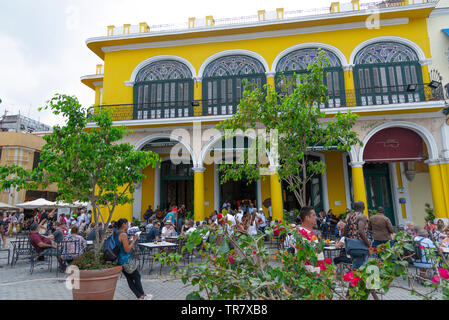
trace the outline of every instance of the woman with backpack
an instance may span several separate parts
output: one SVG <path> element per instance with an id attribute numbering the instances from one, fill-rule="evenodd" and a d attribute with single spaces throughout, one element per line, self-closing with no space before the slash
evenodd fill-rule
<path id="1" fill-rule="evenodd" d="M 139 300 L 150 300 L 151 298 L 145 294 L 142 287 L 141 278 L 140 274 L 135 264 L 132 260 L 131 255 L 131 251 L 138 238 L 139 234 L 135 234 L 130 244 L 127 234 L 128 226 L 128 220 L 123 218 L 118 220 L 116 224 L 116 231 L 114 231 L 114 238 L 116 245 L 120 248 L 120 252 L 118 256 L 118 265 L 123 265 L 123 273 L 127 280 L 128 284 L 130 288 Z"/>

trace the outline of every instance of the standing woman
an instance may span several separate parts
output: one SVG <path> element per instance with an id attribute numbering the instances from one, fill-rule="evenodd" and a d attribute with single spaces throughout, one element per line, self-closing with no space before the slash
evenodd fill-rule
<path id="1" fill-rule="evenodd" d="M 118 260 L 118 265 L 123 265 L 123 273 L 127 280 L 128 284 L 130 288 L 139 300 L 150 300 L 151 298 L 144 293 L 141 282 L 141 277 L 134 262 L 132 260 L 131 255 L 131 251 L 138 238 L 137 234 L 133 236 L 131 243 L 129 243 L 127 233 L 128 227 L 128 223 L 127 219 L 119 219 L 116 224 L 117 229 L 114 233 L 114 238 L 116 243 L 120 248 L 120 252 Z"/>

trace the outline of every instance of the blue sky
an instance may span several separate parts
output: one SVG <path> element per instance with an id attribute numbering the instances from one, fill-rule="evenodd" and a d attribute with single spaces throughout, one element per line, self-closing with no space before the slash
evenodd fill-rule
<path id="1" fill-rule="evenodd" d="M 20 0 L 8 1 L 2 0 L 0 4 L 0 98 L 4 101 L 0 106 L 0 116 L 7 110 L 9 114 L 21 113 L 52 126 L 63 122 L 63 118 L 52 115 L 49 111 L 37 111 L 56 93 L 63 93 L 77 96 L 84 106 L 90 106 L 94 101 L 94 92 L 79 81 L 81 76 L 95 73 L 95 66 L 103 61 L 88 49 L 85 43 L 87 38 L 106 35 L 107 25 L 121 26 L 126 23 L 135 24 L 146 22 L 150 25 L 185 22 L 190 16 L 201 17 L 212 15 L 217 18 L 234 17 L 255 14 L 261 9 L 274 10 L 279 7 L 283 7 L 287 10 L 295 10 L 330 6 L 331 0 L 300 1 L 296 0 L 263 0 L 253 1 L 229 0 L 223 1 L 207 0 L 195 0 L 191 1 L 181 0 L 107 0 Z"/>

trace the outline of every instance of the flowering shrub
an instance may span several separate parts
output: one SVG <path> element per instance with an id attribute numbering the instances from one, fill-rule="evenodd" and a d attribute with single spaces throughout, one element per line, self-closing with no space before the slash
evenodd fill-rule
<path id="1" fill-rule="evenodd" d="M 282 236 L 288 233 L 295 239 L 295 252 L 269 249 L 263 240 L 265 233 L 254 237 L 235 231 L 233 235 L 229 234 L 228 225 L 217 226 L 210 228 L 198 229 L 186 237 L 186 244 L 181 254 L 157 254 L 155 258 L 163 264 L 172 265 L 172 273 L 181 278 L 185 285 L 188 281 L 193 285 L 198 285 L 198 290 L 189 294 L 188 299 L 298 299 L 306 300 L 327 299 L 368 299 L 371 293 L 376 300 L 378 290 L 388 291 L 391 287 L 397 286 L 392 281 L 399 277 L 406 279 L 411 276 L 408 266 L 414 251 L 410 236 L 398 232 L 395 245 L 391 248 L 389 244 L 380 246 L 377 251 L 380 259 L 371 259 L 368 263 L 357 270 L 351 270 L 342 276 L 337 276 L 335 266 L 330 259 L 325 259 L 323 263 L 318 263 L 318 254 L 323 251 L 325 241 L 313 242 L 315 237 L 284 223 L 277 228 Z M 412 283 L 410 288 L 401 288 L 426 298 L 430 298 L 432 293 L 441 287 L 444 297 L 448 298 L 449 272 L 445 261 L 444 268 L 435 269 L 438 273 L 432 281 L 427 279 L 426 284 L 434 287 L 434 291 L 426 294 L 418 292 Z M 177 268 L 182 255 L 191 254 L 196 246 L 201 262 L 188 264 L 185 268 Z M 210 238 L 216 241 L 203 243 L 202 238 L 208 231 L 212 232 Z M 269 228 L 265 232 L 272 237 L 273 229 Z M 436 255 L 434 261 L 440 261 Z"/>

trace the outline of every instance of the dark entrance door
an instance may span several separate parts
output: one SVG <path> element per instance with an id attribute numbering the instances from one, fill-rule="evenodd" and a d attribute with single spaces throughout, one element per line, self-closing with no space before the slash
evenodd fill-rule
<path id="1" fill-rule="evenodd" d="M 377 210 L 379 206 L 383 207 L 385 210 L 385 214 L 390 220 L 393 225 L 395 225 L 395 221 L 393 204 L 388 164 L 384 163 L 385 164 L 365 164 L 364 167 L 365 184 L 366 188 L 368 205 L 367 206 L 369 210 Z"/>
<path id="2" fill-rule="evenodd" d="M 225 201 L 230 203 L 232 209 L 238 209 L 238 207 L 243 201 L 250 202 L 255 206 L 256 201 L 257 197 L 257 183 L 253 182 L 254 183 L 247 184 L 247 179 L 243 179 L 240 181 L 229 181 L 225 183 L 220 185 L 220 209 Z M 261 204 L 258 204 L 260 208 Z M 221 180 L 221 174 L 220 177 Z"/>
<path id="3" fill-rule="evenodd" d="M 161 165 L 161 200 L 160 198 L 161 209 L 165 209 L 172 205 L 180 206 L 184 204 L 188 212 L 193 210 L 193 179 L 192 164 L 182 164 L 176 165 L 170 161 L 164 161 Z"/>

